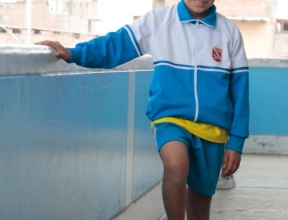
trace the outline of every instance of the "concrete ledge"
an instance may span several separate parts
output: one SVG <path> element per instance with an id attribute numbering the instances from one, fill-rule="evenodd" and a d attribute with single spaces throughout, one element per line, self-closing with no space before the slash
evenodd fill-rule
<path id="1" fill-rule="evenodd" d="M 0 75 L 8 75 L 37 74 L 37 75 L 42 74 L 57 73 L 61 74 L 65 73 L 86 72 L 84 73 L 94 72 L 111 72 L 111 70 L 105 69 L 94 69 L 81 67 L 74 64 L 69 64 L 62 60 L 55 57 L 54 55 L 55 51 L 51 47 L 39 45 L 28 45 L 0 44 Z M 113 69 L 113 71 L 142 70 L 149 70 L 153 69 L 152 61 L 151 56 L 145 55 L 141 57 L 129 62 L 119 66 Z"/>
<path id="2" fill-rule="evenodd" d="M 280 155 L 288 155 L 288 136 L 284 136 L 266 135 L 250 135 L 250 137 L 246 140 L 244 148 L 244 153 L 251 154 L 261 154 Z"/>
<path id="3" fill-rule="evenodd" d="M 57 73 L 70 72 L 102 72 L 109 71 L 106 69 L 91 69 L 80 67 L 75 64 L 68 64 L 64 61 L 59 59 L 54 56 L 55 51 L 51 47 L 38 45 L 0 44 L 0 75 L 5 75 L 34 74 Z M 114 71 L 131 70 L 150 70 L 154 68 L 152 59 L 150 55 L 145 55 L 129 62 L 119 66 L 113 69 Z M 267 67 L 288 68 L 288 60 L 280 59 L 250 59 L 249 62 L 249 66 L 254 67 Z"/>

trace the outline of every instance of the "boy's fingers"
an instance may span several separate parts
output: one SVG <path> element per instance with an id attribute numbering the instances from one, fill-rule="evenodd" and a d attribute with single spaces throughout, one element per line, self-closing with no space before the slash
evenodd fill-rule
<path id="1" fill-rule="evenodd" d="M 233 169 L 233 161 L 228 157 L 226 166 L 223 171 L 223 175 L 225 176 L 229 176 Z"/>
<path id="2" fill-rule="evenodd" d="M 55 41 L 50 41 L 47 40 L 43 41 L 35 43 L 37 45 L 44 45 L 52 47 L 56 50 L 57 50 L 57 51 L 62 49 L 63 47 L 59 42 Z"/>
<path id="3" fill-rule="evenodd" d="M 58 58 L 60 58 L 67 61 L 68 60 L 70 59 L 71 55 L 69 51 L 58 42 L 56 41 L 52 41 L 44 40 L 46 41 L 41 41 L 34 44 L 39 45 L 44 45 L 49 46 L 55 49 L 55 51 L 56 51 L 54 55 Z"/>
<path id="4" fill-rule="evenodd" d="M 38 45 L 44 45 L 51 46 L 52 43 L 53 45 L 52 41 L 45 40 L 45 41 L 36 42 L 35 44 Z"/>
<path id="5" fill-rule="evenodd" d="M 225 153 L 224 156 L 222 165 L 222 169 L 225 169 L 227 165 L 228 159 L 228 154 Z"/>
<path id="6" fill-rule="evenodd" d="M 229 162 L 229 155 L 225 153 L 223 160 L 222 169 L 222 175 L 226 176 L 224 175 L 226 175 Z"/>
<path id="7" fill-rule="evenodd" d="M 237 161 L 230 158 L 225 169 L 222 170 L 222 175 L 226 176 L 230 176 L 231 175 L 237 171 L 240 165 L 241 164 Z"/>
<path id="8" fill-rule="evenodd" d="M 61 58 L 61 54 L 58 52 L 56 52 L 55 55 L 56 57 Z"/>
<path id="9" fill-rule="evenodd" d="M 231 175 L 235 172 L 236 172 L 240 165 L 241 159 L 241 154 L 235 151 L 227 149 L 224 156 L 222 168 L 222 175 L 227 176 Z"/>
<path id="10" fill-rule="evenodd" d="M 229 166 L 229 170 L 228 168 L 226 176 L 229 176 L 233 174 L 233 172 L 234 174 L 237 169 L 237 166 L 235 162 L 230 165 L 232 166 Z"/>
<path id="11" fill-rule="evenodd" d="M 236 161 L 233 168 L 233 173 L 237 171 L 238 170 L 240 166 L 240 162 L 238 161 Z"/>

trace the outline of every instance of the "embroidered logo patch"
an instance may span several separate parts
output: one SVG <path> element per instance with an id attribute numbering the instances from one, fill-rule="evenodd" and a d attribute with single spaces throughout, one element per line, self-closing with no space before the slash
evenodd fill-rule
<path id="1" fill-rule="evenodd" d="M 212 55 L 213 59 L 217 62 L 221 62 L 222 58 L 222 49 L 215 47 L 213 47 L 212 50 Z"/>

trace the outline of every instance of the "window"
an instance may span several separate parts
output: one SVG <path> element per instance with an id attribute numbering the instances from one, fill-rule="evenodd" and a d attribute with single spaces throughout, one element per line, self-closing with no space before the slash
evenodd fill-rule
<path id="1" fill-rule="evenodd" d="M 0 33 L 6 33 L 6 29 L 5 31 L 4 29 L 0 27 Z"/>
<path id="2" fill-rule="evenodd" d="M 288 23 L 284 23 L 283 30 L 283 31 L 288 32 Z"/>
<path id="3" fill-rule="evenodd" d="M 34 30 L 34 34 L 41 34 L 41 31 L 39 30 Z"/>
<path id="4" fill-rule="evenodd" d="M 21 30 L 16 28 L 15 28 L 13 28 L 12 31 L 14 33 L 18 33 L 16 34 L 21 33 Z"/>

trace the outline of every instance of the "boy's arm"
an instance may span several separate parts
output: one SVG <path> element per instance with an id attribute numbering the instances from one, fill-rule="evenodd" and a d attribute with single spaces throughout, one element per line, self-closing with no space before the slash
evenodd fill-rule
<path id="1" fill-rule="evenodd" d="M 241 159 L 241 154 L 233 150 L 226 149 L 225 154 L 223 159 L 222 168 L 222 175 L 225 176 L 230 176 L 237 171 L 240 165 Z"/>
<path id="2" fill-rule="evenodd" d="M 243 148 L 245 139 L 249 136 L 249 74 L 248 63 L 241 34 L 237 28 L 235 27 L 233 35 L 234 41 L 231 46 L 231 68 L 229 93 L 231 101 L 233 106 L 234 112 L 233 117 L 232 124 L 229 131 L 229 138 L 228 142 L 226 146 L 226 150 L 223 161 L 222 171 L 222 175 L 232 175 L 239 167 Z"/>
<path id="3" fill-rule="evenodd" d="M 148 12 L 147 14 L 138 19 L 130 25 L 127 25 L 119 29 L 118 31 L 109 33 L 104 36 L 93 39 L 87 42 L 77 44 L 75 48 L 65 48 L 60 43 L 51 41 L 44 41 L 35 43 L 39 45 L 47 45 L 53 47 L 56 51 L 55 56 L 64 60 L 69 63 L 75 63 L 80 66 L 91 68 L 113 68 L 149 52 L 150 39 L 153 31 L 151 23 L 153 20 L 154 15 L 152 12 Z"/>
<path id="4" fill-rule="evenodd" d="M 226 147 L 228 149 L 237 151 L 238 153 L 242 153 L 243 148 L 245 139 L 249 136 L 249 130 L 248 132 L 249 126 L 249 87 L 248 70 L 243 70 L 243 72 L 233 73 L 230 79 L 231 84 L 230 85 L 230 95 L 232 102 L 234 110 L 232 125 L 229 131 L 229 140 Z"/>
<path id="5" fill-rule="evenodd" d="M 229 92 L 232 103 L 234 110 L 233 119 L 231 127 L 229 131 L 229 140 L 227 144 L 222 167 L 222 175 L 229 176 L 236 172 L 240 165 L 241 157 L 245 139 L 249 136 L 249 74 L 248 63 L 247 58 L 245 52 L 243 40 L 241 34 L 237 28 L 235 28 L 233 36 L 237 36 L 235 40 L 232 45 L 231 56 L 232 70 L 230 76 L 230 85 Z"/>
<path id="6" fill-rule="evenodd" d="M 119 29 L 118 31 L 109 33 L 104 36 L 96 38 L 87 42 L 77 44 L 75 48 L 66 48 L 70 51 L 71 55 L 70 59 L 66 62 L 71 63 L 75 63 L 78 65 L 90 68 L 113 68 L 117 66 L 127 62 L 135 58 L 143 55 L 138 49 L 134 41 L 133 37 L 133 33 L 129 32 L 128 28 L 126 26 Z"/>
<path id="7" fill-rule="evenodd" d="M 109 33 L 104 36 L 93 39 L 87 42 L 80 43 L 75 46 L 75 48 L 66 48 L 62 46 L 59 42 L 47 41 L 42 41 L 35 44 L 41 45 L 45 45 L 53 47 L 56 51 L 55 56 L 64 60 L 69 63 L 76 63 L 77 65 L 89 68 L 113 68 L 119 65 L 127 62 L 135 58 L 143 55 L 138 49 L 136 45 L 133 41 L 133 33 L 128 33 L 127 28 L 123 27 L 117 31 Z"/>

